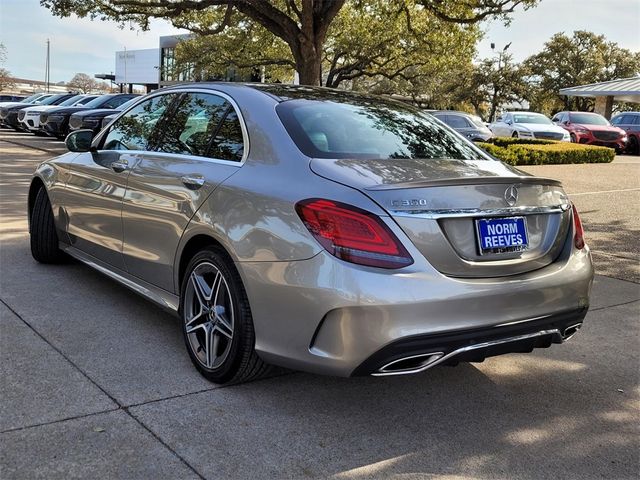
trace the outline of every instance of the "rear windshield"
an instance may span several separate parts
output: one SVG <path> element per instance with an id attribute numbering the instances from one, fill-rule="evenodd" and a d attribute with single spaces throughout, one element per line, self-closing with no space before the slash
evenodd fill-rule
<path id="1" fill-rule="evenodd" d="M 593 125 L 597 125 L 606 126 L 610 123 L 603 117 L 597 114 L 589 113 L 570 113 L 570 121 L 573 123 Z"/>
<path id="2" fill-rule="evenodd" d="M 301 151 L 307 156 L 317 158 L 428 159 L 439 159 L 488 160 L 481 152 L 454 132 L 436 122 L 431 116 L 405 104 L 362 96 L 344 96 L 339 101 L 295 99 L 282 102 L 276 107 L 276 111 L 288 132 Z"/>

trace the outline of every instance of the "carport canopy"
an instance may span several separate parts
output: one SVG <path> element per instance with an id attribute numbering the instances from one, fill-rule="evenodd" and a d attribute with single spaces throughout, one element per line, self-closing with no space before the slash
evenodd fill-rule
<path id="1" fill-rule="evenodd" d="M 560 95 L 572 96 L 589 97 L 596 99 L 595 111 L 610 119 L 613 101 L 640 103 L 640 77 L 629 78 L 584 85 L 565 88 L 559 90 Z"/>

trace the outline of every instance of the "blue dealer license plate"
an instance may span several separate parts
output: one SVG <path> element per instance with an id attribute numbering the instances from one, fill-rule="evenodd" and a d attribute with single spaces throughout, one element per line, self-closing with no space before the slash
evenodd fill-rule
<path id="1" fill-rule="evenodd" d="M 528 238 L 527 234 L 526 221 L 524 217 L 510 217 L 508 218 L 502 218 L 480 219 L 476 220 L 476 227 L 481 254 L 492 253 L 504 253 L 521 251 L 526 249 L 528 245 Z"/>

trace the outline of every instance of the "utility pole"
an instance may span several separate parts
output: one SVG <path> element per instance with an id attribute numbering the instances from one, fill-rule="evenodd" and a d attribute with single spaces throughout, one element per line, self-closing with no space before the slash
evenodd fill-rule
<path id="1" fill-rule="evenodd" d="M 51 39 L 47 38 L 46 45 L 47 45 L 46 54 L 45 73 L 45 77 L 46 91 L 50 93 L 50 40 Z"/>

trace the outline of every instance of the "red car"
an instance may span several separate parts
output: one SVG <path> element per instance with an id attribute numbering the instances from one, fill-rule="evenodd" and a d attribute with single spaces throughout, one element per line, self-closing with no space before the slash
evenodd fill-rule
<path id="1" fill-rule="evenodd" d="M 609 121 L 599 114 L 586 112 L 565 112 L 558 112 L 552 119 L 553 122 L 567 130 L 570 134 L 571 141 L 575 143 L 604 146 L 614 148 L 619 153 L 623 152 L 626 148 L 627 138 L 626 132 L 620 128 L 612 126 Z"/>

